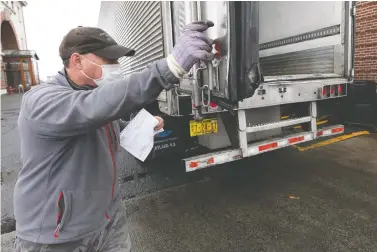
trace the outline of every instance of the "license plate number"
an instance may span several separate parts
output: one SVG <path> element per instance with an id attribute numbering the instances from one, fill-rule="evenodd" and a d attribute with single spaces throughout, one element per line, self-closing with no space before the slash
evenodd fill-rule
<path id="1" fill-rule="evenodd" d="M 218 123 L 217 119 L 204 119 L 204 120 L 197 122 L 199 121 L 190 121 L 190 136 L 193 137 L 208 134 L 217 133 L 218 131 Z"/>

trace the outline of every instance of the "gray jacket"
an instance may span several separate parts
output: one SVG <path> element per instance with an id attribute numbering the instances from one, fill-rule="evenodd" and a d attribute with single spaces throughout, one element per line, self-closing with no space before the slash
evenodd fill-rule
<path id="1" fill-rule="evenodd" d="M 37 243 L 50 244 L 77 240 L 90 235 L 106 225 L 118 207 L 120 197 L 117 182 L 115 156 L 119 149 L 120 118 L 156 99 L 162 90 L 170 88 L 179 81 L 169 70 L 166 60 L 164 59 L 151 64 L 143 71 L 129 75 L 126 79 L 90 90 L 74 90 L 68 82 L 64 73 L 57 74 L 55 78 L 28 91 L 23 98 L 18 123 L 21 140 L 21 157 L 23 164 L 14 192 L 14 209 L 16 221 L 16 234 L 19 238 Z"/>

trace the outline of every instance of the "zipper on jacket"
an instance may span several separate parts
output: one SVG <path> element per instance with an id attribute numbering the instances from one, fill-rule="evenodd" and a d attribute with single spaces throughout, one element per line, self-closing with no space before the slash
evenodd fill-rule
<path id="1" fill-rule="evenodd" d="M 106 133 L 108 140 L 108 144 L 111 155 L 113 167 L 113 178 L 111 199 L 115 198 L 114 197 L 114 193 L 116 180 L 116 167 L 114 154 L 111 141 L 110 132 L 108 127 L 105 127 Z"/>
<path id="2" fill-rule="evenodd" d="M 114 128 L 113 123 L 110 123 L 110 126 L 112 130 L 114 136 L 114 140 L 115 144 L 114 142 L 115 147 L 115 151 L 118 151 L 118 139 L 115 132 Z"/>
<path id="3" fill-rule="evenodd" d="M 56 221 L 57 226 L 54 232 L 53 236 L 56 238 L 60 237 L 59 236 L 59 234 L 61 227 L 61 222 L 63 214 L 63 206 L 61 204 L 62 201 L 64 196 L 63 192 L 60 192 L 58 199 L 58 213 Z"/>
<path id="4" fill-rule="evenodd" d="M 59 236 L 59 233 L 61 226 L 62 225 L 58 224 L 54 232 L 53 236 L 56 238 L 60 237 Z"/>
<path id="5" fill-rule="evenodd" d="M 118 141 L 117 137 L 115 133 L 114 127 L 112 123 L 110 123 L 104 127 L 107 127 L 109 130 L 110 136 L 112 147 L 113 145 L 113 150 L 118 151 Z"/>

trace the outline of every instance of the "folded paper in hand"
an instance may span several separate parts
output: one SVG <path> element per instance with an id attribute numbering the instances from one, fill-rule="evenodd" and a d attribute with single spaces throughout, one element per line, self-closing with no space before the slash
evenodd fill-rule
<path id="1" fill-rule="evenodd" d="M 154 128 L 158 125 L 159 121 L 152 115 L 143 108 L 129 123 L 125 128 L 120 134 L 120 145 L 127 151 L 134 156 L 140 160 L 144 162 L 147 157 L 151 151 L 153 147 L 154 143 L 154 135 L 165 130 L 162 129 L 155 131 Z"/>

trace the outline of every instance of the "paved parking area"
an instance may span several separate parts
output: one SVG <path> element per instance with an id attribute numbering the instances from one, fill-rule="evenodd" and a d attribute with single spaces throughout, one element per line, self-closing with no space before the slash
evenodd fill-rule
<path id="1" fill-rule="evenodd" d="M 135 251 L 246 251 L 377 251 L 377 178 L 377 139 L 373 134 L 351 139 L 318 149 L 302 152 L 291 149 L 287 149 L 253 158 L 247 161 L 212 169 L 212 177 L 205 180 L 135 198 L 127 201 L 130 224 Z"/>

